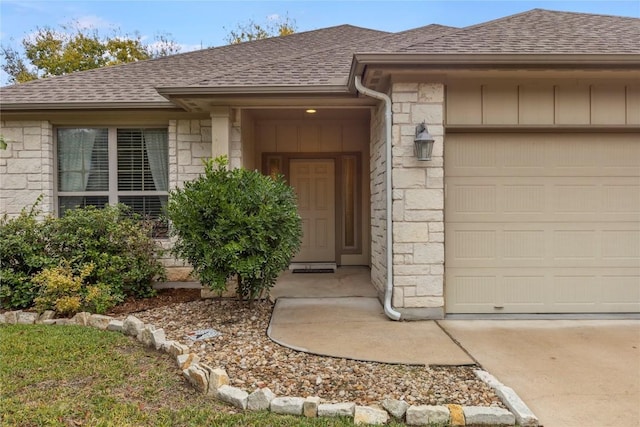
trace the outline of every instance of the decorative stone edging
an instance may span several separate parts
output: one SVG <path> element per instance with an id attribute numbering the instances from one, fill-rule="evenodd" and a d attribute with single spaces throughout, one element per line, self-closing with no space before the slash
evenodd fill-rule
<path id="1" fill-rule="evenodd" d="M 176 341 L 167 340 L 163 329 L 143 322 L 131 314 L 121 321 L 112 317 L 84 312 L 76 314 L 73 318 L 55 318 L 55 311 L 46 311 L 42 314 L 20 311 L 0 312 L 0 324 L 33 324 L 90 326 L 98 329 L 119 332 L 134 337 L 146 346 L 160 350 L 173 356 L 187 381 L 198 391 L 242 410 L 259 411 L 268 410 L 274 413 L 310 417 L 351 417 L 355 425 L 384 425 L 392 418 L 402 421 L 409 425 L 422 426 L 434 425 L 445 426 L 511 426 L 536 427 L 540 424 L 537 419 L 511 388 L 505 386 L 484 370 L 474 370 L 477 377 L 492 387 L 510 410 L 495 407 L 463 406 L 453 404 L 440 406 L 422 405 L 410 405 L 401 400 L 387 399 L 381 402 L 381 406 L 359 406 L 352 402 L 336 403 L 323 403 L 318 396 L 303 397 L 277 396 L 268 388 L 258 388 L 250 394 L 244 390 L 229 385 L 229 377 L 222 367 L 213 368 L 200 362 L 199 356 L 189 352 L 189 347 Z"/>

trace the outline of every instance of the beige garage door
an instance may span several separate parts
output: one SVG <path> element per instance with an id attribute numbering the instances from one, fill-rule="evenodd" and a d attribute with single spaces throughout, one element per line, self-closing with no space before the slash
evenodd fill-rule
<path id="1" fill-rule="evenodd" d="M 445 144 L 446 200 L 445 204 L 446 272 L 445 294 L 447 312 L 452 313 L 535 313 L 640 312 L 640 133 L 539 133 L 519 134 L 515 133 L 481 134 L 449 134 Z"/>

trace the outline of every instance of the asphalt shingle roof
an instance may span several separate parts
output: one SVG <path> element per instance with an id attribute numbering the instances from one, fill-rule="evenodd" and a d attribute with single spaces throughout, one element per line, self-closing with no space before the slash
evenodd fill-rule
<path id="1" fill-rule="evenodd" d="M 407 31 L 392 33 L 344 25 L 240 44 L 207 49 L 151 60 L 92 70 L 0 88 L 0 105 L 13 104 L 157 103 L 171 105 L 156 89 L 173 87 L 206 88 L 278 86 L 325 86 L 346 85 L 354 53 L 469 54 L 640 54 L 640 19 L 633 18 L 550 11 L 536 9 L 527 12 L 460 29 L 433 24 Z"/>
<path id="2" fill-rule="evenodd" d="M 565 12 L 559 12 L 537 9 L 527 12 L 464 28 L 421 43 L 414 43 L 398 49 L 397 52 L 442 54 L 451 53 L 539 54 L 640 54 L 640 19 L 623 17 Z"/>
<path id="3" fill-rule="evenodd" d="M 239 44 L 201 50 L 161 58 L 69 74 L 6 87 L 0 90 L 0 103 L 62 103 L 151 102 L 169 102 L 156 91 L 156 87 L 181 87 L 193 85 L 207 86 L 207 82 L 216 82 L 215 86 L 236 86 L 270 84 L 282 84 L 281 67 L 272 65 L 275 61 L 288 64 L 287 69 L 301 68 L 295 66 L 295 59 L 302 55 L 309 55 L 326 50 L 328 46 L 348 51 L 348 46 L 360 41 L 379 37 L 389 33 L 346 25 Z M 322 84 L 331 79 L 348 73 L 348 64 L 346 69 L 326 67 L 328 75 L 319 74 L 309 76 L 301 82 L 290 78 L 298 84 Z M 255 82 L 245 76 L 266 73 L 269 69 L 276 71 L 269 73 L 270 80 L 262 79 Z M 342 54 L 351 58 L 352 52 Z"/>

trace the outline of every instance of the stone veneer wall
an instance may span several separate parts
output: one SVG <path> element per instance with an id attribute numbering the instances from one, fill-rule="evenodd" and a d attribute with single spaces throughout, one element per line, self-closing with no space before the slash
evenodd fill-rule
<path id="1" fill-rule="evenodd" d="M 204 172 L 203 159 L 211 157 L 211 120 L 170 120 L 168 129 L 169 157 L 169 188 L 183 187 L 185 182 L 195 179 Z M 191 267 L 185 261 L 176 259 L 167 252 L 162 259 L 162 263 L 168 268 L 168 281 L 185 281 L 190 280 Z M 172 245 L 172 239 L 160 240 L 163 249 L 169 249 Z"/>
<path id="2" fill-rule="evenodd" d="M 203 159 L 208 159 L 212 157 L 212 122 L 209 118 L 205 120 L 170 120 L 169 125 L 169 188 L 183 187 L 185 182 L 195 179 L 204 172 Z M 191 267 L 186 261 L 176 259 L 167 252 L 162 259 L 163 264 L 167 267 L 168 281 L 187 281 L 192 279 L 190 275 L 192 271 Z M 232 122 L 230 127 L 229 150 L 229 163 L 232 168 L 242 167 L 242 149 L 239 113 L 236 121 Z M 168 239 L 160 242 L 164 249 L 169 249 L 172 245 L 172 241 Z"/>
<path id="3" fill-rule="evenodd" d="M 169 188 L 182 187 L 186 181 L 192 180 L 198 177 L 204 170 L 202 159 L 211 158 L 211 120 L 170 120 L 168 129 L 169 139 Z"/>
<path id="4" fill-rule="evenodd" d="M 23 208 L 32 205 L 40 195 L 44 196 L 39 207 L 43 213 L 52 212 L 54 207 L 53 190 L 54 179 L 53 172 L 53 136 L 52 125 L 47 121 L 0 121 L 0 133 L 7 144 L 7 148 L 0 151 L 0 214 L 6 213 L 11 216 L 18 215 Z"/>
<path id="5" fill-rule="evenodd" d="M 393 117 L 392 137 L 393 145 L 393 200 L 394 282 L 393 305 L 402 312 L 404 318 L 442 318 L 444 314 L 444 189 L 443 181 L 444 85 L 437 83 L 396 83 L 392 85 Z M 415 160 L 413 149 L 416 125 L 424 121 L 435 139 L 432 160 L 427 162 Z"/>

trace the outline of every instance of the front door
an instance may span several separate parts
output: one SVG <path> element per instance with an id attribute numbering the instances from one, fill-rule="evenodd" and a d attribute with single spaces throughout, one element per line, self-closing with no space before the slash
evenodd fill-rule
<path id="1" fill-rule="evenodd" d="M 298 205 L 299 213 L 302 219 L 303 233 L 302 243 L 300 251 L 292 261 L 297 262 L 335 262 L 335 188 L 334 159 L 292 159 L 289 164 L 290 184 L 295 189 L 298 199 Z"/>

